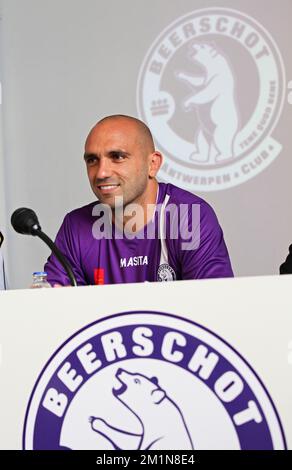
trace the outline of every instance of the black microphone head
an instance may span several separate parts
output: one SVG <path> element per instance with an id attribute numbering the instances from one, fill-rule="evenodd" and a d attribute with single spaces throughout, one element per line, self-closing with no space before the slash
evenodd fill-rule
<path id="1" fill-rule="evenodd" d="M 20 208 L 15 210 L 11 217 L 11 223 L 13 227 L 18 233 L 32 235 L 36 235 L 36 232 L 41 229 L 37 216 L 33 210 L 26 208 Z"/>

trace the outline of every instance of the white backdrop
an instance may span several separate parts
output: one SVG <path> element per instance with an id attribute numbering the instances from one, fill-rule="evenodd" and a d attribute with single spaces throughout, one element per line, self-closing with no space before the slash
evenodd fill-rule
<path id="1" fill-rule="evenodd" d="M 0 180 L 4 175 L 4 189 L 1 184 L 0 223 L 6 239 L 6 257 L 8 257 L 10 286 L 15 288 L 30 286 L 32 271 L 41 269 L 49 253 L 47 248 L 38 240 L 15 234 L 8 224 L 12 211 L 21 205 L 33 208 L 39 216 L 42 227 L 53 239 L 66 212 L 94 200 L 88 185 L 82 158 L 84 141 L 88 131 L 99 118 L 112 113 L 139 115 L 136 94 L 139 72 L 151 46 L 157 39 L 164 29 L 183 16 L 195 11 L 216 6 L 235 9 L 253 19 L 271 35 L 279 50 L 284 62 L 286 81 L 290 81 L 292 61 L 290 50 L 291 37 L 290 26 L 292 7 L 292 0 L 271 0 L 268 5 L 265 0 L 209 0 L 184 0 L 172 2 L 165 0 L 138 1 L 56 0 L 1 0 L 1 63 L 3 86 L 3 126 L 4 160 L 0 160 Z M 276 158 L 265 170 L 243 183 L 221 191 L 195 191 L 215 208 L 223 229 L 236 276 L 277 273 L 292 240 L 291 195 L 290 185 L 292 168 L 290 149 L 291 109 L 287 89 L 278 91 L 284 94 L 283 108 L 277 126 L 270 135 L 283 147 Z M 255 100 L 259 80 L 256 74 L 250 74 L 253 63 L 251 58 L 237 46 L 232 57 L 226 38 L 221 38 L 219 43 L 228 53 L 234 67 L 241 63 L 241 70 L 236 69 L 238 102 L 244 118 L 246 100 Z M 3 202 L 3 190 L 6 198 L 6 208 Z M 186 124 L 190 115 L 185 114 Z M 247 92 L 243 84 L 248 83 Z"/>

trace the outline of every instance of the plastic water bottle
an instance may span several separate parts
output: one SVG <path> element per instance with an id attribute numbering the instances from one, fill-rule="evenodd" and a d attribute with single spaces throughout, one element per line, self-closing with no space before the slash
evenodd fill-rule
<path id="1" fill-rule="evenodd" d="M 45 272 L 34 272 L 33 275 L 33 281 L 31 287 L 32 288 L 50 288 L 51 286 L 47 280 L 47 273 Z"/>

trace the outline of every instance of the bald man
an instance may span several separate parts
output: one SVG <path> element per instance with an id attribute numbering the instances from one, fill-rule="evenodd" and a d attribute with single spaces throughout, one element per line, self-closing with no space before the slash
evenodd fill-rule
<path id="1" fill-rule="evenodd" d="M 147 223 L 147 207 L 155 204 L 158 188 L 158 183 L 155 177 L 162 163 L 162 154 L 155 150 L 152 136 L 146 125 L 137 119 L 126 116 L 111 116 L 103 119 L 96 124 L 90 132 L 86 140 L 84 159 L 87 167 L 87 171 L 92 190 L 100 202 L 114 208 L 117 198 L 122 198 L 123 208 L 133 203 L 139 204 L 145 214 L 145 223 Z M 115 219 L 115 211 L 112 211 L 112 218 Z M 145 224 L 139 225 L 139 230 Z"/>
<path id="2" fill-rule="evenodd" d="M 86 140 L 84 158 L 91 187 L 98 201 L 94 202 L 67 214 L 57 235 L 56 244 L 69 261 L 79 285 L 104 284 L 151 281 L 163 281 L 233 276 L 232 270 L 222 231 L 215 214 L 211 207 L 199 197 L 170 184 L 158 183 L 156 176 L 162 163 L 162 154 L 155 149 L 151 132 L 143 122 L 133 117 L 121 115 L 113 115 L 100 120 L 91 130 Z M 51 255 L 45 266 L 51 285 L 70 285 L 69 280 L 64 270 L 54 255 Z"/>

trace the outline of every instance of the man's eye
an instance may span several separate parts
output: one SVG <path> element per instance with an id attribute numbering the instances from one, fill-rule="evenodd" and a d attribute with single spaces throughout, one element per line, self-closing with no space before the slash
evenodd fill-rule
<path id="1" fill-rule="evenodd" d="M 135 379 L 134 382 L 137 384 L 141 384 L 141 381 L 139 379 Z"/>
<path id="2" fill-rule="evenodd" d="M 86 164 L 89 166 L 93 165 L 94 163 L 95 165 L 96 159 L 97 161 L 96 157 L 90 157 L 86 159 Z"/>
<path id="3" fill-rule="evenodd" d="M 124 154 L 120 153 L 113 153 L 112 156 L 113 160 L 120 161 L 124 160 L 125 157 Z"/>

